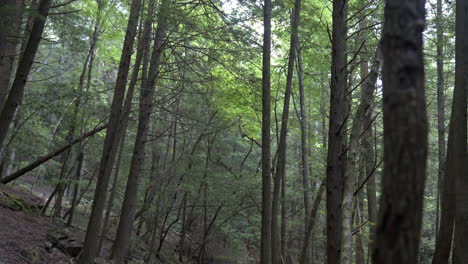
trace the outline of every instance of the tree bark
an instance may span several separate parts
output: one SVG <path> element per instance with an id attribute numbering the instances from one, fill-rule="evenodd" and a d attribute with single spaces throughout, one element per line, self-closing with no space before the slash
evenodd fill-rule
<path id="1" fill-rule="evenodd" d="M 456 62 L 455 69 L 455 80 L 453 108 L 452 112 L 454 127 L 454 143 L 456 148 L 453 152 L 459 164 L 453 167 L 460 169 L 453 176 L 455 179 L 455 225 L 454 240 L 453 263 L 459 264 L 464 263 L 468 260 L 468 197 L 467 152 L 467 96 L 468 74 L 468 1 L 457 0 L 456 2 L 455 57 Z"/>
<path id="2" fill-rule="evenodd" d="M 281 187 L 281 183 L 286 175 L 286 162 L 287 140 L 288 124 L 290 100 L 291 95 L 295 61 L 296 59 L 296 54 L 298 39 L 298 29 L 300 20 L 301 0 L 296 0 L 294 5 L 293 16 L 291 22 L 291 35 L 286 82 L 286 86 L 285 90 L 280 135 L 279 142 L 275 177 L 274 178 L 274 186 L 272 204 L 272 220 L 271 224 L 272 232 L 272 264 L 280 264 L 285 256 L 282 256 L 281 246 L 280 231 L 278 217 L 280 206 L 280 193 L 282 188 L 285 193 L 285 186 Z"/>
<path id="3" fill-rule="evenodd" d="M 94 259 L 97 255 L 98 239 L 101 229 L 103 214 L 107 193 L 107 189 L 110 177 L 121 135 L 125 129 L 122 125 L 122 106 L 125 95 L 125 89 L 128 77 L 129 70 L 141 7 L 141 0 L 133 0 L 131 6 L 126 33 L 121 56 L 114 92 L 109 120 L 109 126 L 107 130 L 101 157 L 91 213 L 87 228 L 83 249 L 78 261 L 79 264 L 86 264 L 93 263 Z"/>
<path id="4" fill-rule="evenodd" d="M 29 38 L 24 51 L 19 61 L 18 66 L 12 86 L 0 112 L 0 152 L 3 152 L 3 145 L 15 113 L 23 98 L 24 90 L 32 65 L 40 43 L 49 11 L 51 0 L 41 0 L 38 7 L 38 16 L 35 17 Z"/>
<path id="5" fill-rule="evenodd" d="M 440 212 L 441 189 L 445 167 L 445 163 L 446 155 L 445 150 L 446 146 L 445 133 L 445 103 L 444 70 L 444 53 L 443 49 L 444 45 L 444 35 L 443 23 L 442 0 L 437 0 L 436 28 L 437 40 L 436 38 L 437 54 L 437 101 L 438 145 L 438 162 L 437 199 L 436 225 L 435 230 L 437 235 L 439 230 Z"/>
<path id="6" fill-rule="evenodd" d="M 307 228 L 305 236 L 302 247 L 300 261 L 301 264 L 304 264 L 311 263 L 307 261 L 307 252 L 311 240 L 312 232 L 316 222 L 316 218 L 320 203 L 322 199 L 323 193 L 325 190 L 325 181 L 324 179 L 320 185 L 320 186 L 313 203 L 310 213 L 309 218 L 308 216 L 309 221 L 307 224 Z"/>
<path id="7" fill-rule="evenodd" d="M 18 47 L 20 43 L 20 27 L 22 19 L 22 9 L 24 6 L 23 0 L 4 0 L 0 2 L 0 27 L 0 111 L 3 107 L 3 105 L 8 95 L 12 74 L 14 67 L 15 61 L 18 57 Z"/>
<path id="8" fill-rule="evenodd" d="M 376 263 L 382 264 L 411 263 L 418 263 L 418 256 L 423 205 L 424 188 L 426 175 L 427 141 L 427 122 L 424 83 L 424 71 L 422 34 L 425 22 L 425 0 L 387 0 L 385 8 L 385 21 L 383 30 L 382 51 L 384 57 L 383 78 L 383 109 L 384 131 L 384 166 L 379 215 L 376 237 L 376 245 L 373 252 Z"/>
<path id="9" fill-rule="evenodd" d="M 271 239 L 272 200 L 271 199 L 271 167 L 270 138 L 271 108 L 271 90 L 270 70 L 271 56 L 271 27 L 272 5 L 271 0 L 264 0 L 264 5 L 263 9 L 264 15 L 263 53 L 262 72 L 262 149 L 261 153 L 262 173 L 262 201 L 261 224 L 261 236 L 260 259 L 260 264 L 272 264 Z"/>
<path id="10" fill-rule="evenodd" d="M 348 116 L 348 109 L 346 96 L 347 92 L 347 82 L 346 77 L 347 67 L 346 48 L 347 27 L 346 25 L 347 17 L 348 1 L 333 0 L 333 7 L 332 58 L 331 81 L 328 148 L 326 176 L 327 175 L 326 191 L 327 225 L 327 264 L 340 264 L 342 232 L 342 206 L 346 159 L 346 123 Z"/>
<path id="11" fill-rule="evenodd" d="M 114 263 L 124 263 L 124 259 L 127 253 L 133 228 L 134 217 L 136 209 L 138 186 L 140 172 L 144 164 L 144 160 L 146 141 L 149 125 L 150 118 L 154 105 L 154 97 L 155 89 L 158 78 L 161 61 L 161 56 L 164 48 L 167 22 L 171 8 L 171 2 L 168 0 L 163 0 L 160 7 L 158 19 L 158 24 L 155 35 L 155 40 L 148 76 L 142 83 L 142 89 L 140 93 L 140 100 L 138 125 L 130 167 L 118 228 L 116 239 L 111 257 Z"/>
<path id="12" fill-rule="evenodd" d="M 301 161 L 302 183 L 303 187 L 304 207 L 304 237 L 307 231 L 307 226 L 309 222 L 310 202 L 310 197 L 309 193 L 310 187 L 309 176 L 310 178 L 309 168 L 309 164 L 308 159 L 309 151 L 307 139 L 307 117 L 305 101 L 304 83 L 302 63 L 301 49 L 298 46 L 297 51 L 297 69 L 299 85 L 300 103 L 300 116 L 301 138 Z M 306 256 L 306 262 L 309 263 L 309 253 Z"/>

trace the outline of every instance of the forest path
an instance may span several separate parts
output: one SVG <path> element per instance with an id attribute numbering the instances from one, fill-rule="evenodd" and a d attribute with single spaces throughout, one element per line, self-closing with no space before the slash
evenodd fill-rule
<path id="1" fill-rule="evenodd" d="M 51 230 L 62 229 L 60 225 L 53 222 L 47 217 L 40 216 L 40 207 L 43 203 L 41 199 L 24 191 L 4 185 L 0 185 L 0 224 L 0 261 L 1 264 L 40 263 L 58 264 L 63 263 L 71 263 L 71 258 L 56 248 L 45 249 L 51 246 L 51 244 L 47 237 Z"/>

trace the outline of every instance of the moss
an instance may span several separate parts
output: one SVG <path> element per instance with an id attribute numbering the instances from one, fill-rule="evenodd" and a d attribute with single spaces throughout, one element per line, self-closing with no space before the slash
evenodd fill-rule
<path id="1" fill-rule="evenodd" d="M 29 214 L 34 214 L 36 215 L 40 213 L 40 209 L 36 206 L 32 206 L 18 196 L 5 192 L 0 192 L 0 206 L 16 211 L 22 211 Z"/>

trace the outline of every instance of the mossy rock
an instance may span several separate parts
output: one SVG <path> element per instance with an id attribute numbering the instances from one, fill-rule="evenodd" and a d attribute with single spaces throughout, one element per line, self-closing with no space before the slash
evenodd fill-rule
<path id="1" fill-rule="evenodd" d="M 21 198 L 13 194 L 4 191 L 0 191 L 0 206 L 6 208 L 16 211 L 20 211 L 31 214 L 39 214 L 41 209 L 37 206 L 31 205 Z"/>

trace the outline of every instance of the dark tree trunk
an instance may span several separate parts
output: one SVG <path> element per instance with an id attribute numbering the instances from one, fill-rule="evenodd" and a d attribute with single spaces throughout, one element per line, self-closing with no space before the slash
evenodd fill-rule
<path id="1" fill-rule="evenodd" d="M 333 9 L 332 58 L 330 103 L 329 126 L 327 165 L 326 195 L 327 221 L 327 264 L 340 264 L 342 233 L 342 205 L 346 158 L 346 123 L 348 116 L 347 95 L 347 82 L 346 77 L 347 67 L 346 48 L 347 28 L 346 24 L 347 18 L 348 1 L 344 0 L 333 0 Z"/>
<path id="2" fill-rule="evenodd" d="M 262 202 L 261 225 L 261 237 L 260 260 L 260 264 L 271 264 L 272 258 L 271 245 L 271 208 L 272 204 L 271 193 L 271 171 L 270 134 L 271 112 L 270 98 L 271 82 L 270 78 L 271 48 L 271 27 L 272 5 L 271 0 L 264 0 L 264 24 L 263 47 L 262 85 L 262 152 L 261 156 L 262 170 Z"/>
<path id="3" fill-rule="evenodd" d="M 272 245 L 272 264 L 281 264 L 281 259 L 286 257 L 281 255 L 283 246 L 281 244 L 280 228 L 278 219 L 278 215 L 280 211 L 280 192 L 285 192 L 285 186 L 281 186 L 281 182 L 285 182 L 286 172 L 286 161 L 287 139 L 289 112 L 290 101 L 292 86 L 298 39 L 298 29 L 300 20 L 301 0 L 296 0 L 291 21 L 291 35 L 286 82 L 286 86 L 285 90 L 279 143 L 275 177 L 274 178 L 274 186 L 272 204 L 272 220 L 271 224 L 272 232 L 272 236 L 271 241 Z"/>
<path id="4" fill-rule="evenodd" d="M 140 172 L 144 164 L 144 160 L 146 141 L 150 121 L 150 117 L 153 110 L 154 104 L 153 100 L 161 62 L 161 57 L 165 42 L 165 35 L 169 15 L 171 2 L 168 0 L 163 0 L 160 7 L 158 19 L 158 24 L 155 35 L 155 41 L 151 58 L 148 76 L 142 83 L 142 88 L 140 95 L 139 115 L 137 132 L 130 167 L 122 208 L 118 227 L 117 231 L 117 235 L 112 254 L 112 260 L 116 263 L 123 263 L 128 249 L 133 228 L 133 224 L 135 215 L 137 199 L 138 185 Z"/>
<path id="5" fill-rule="evenodd" d="M 444 53 L 443 49 L 444 45 L 444 37 L 442 5 L 442 0 L 437 0 L 436 30 L 437 34 L 436 44 L 437 48 L 437 105 L 438 141 L 438 162 L 437 201 L 436 223 L 435 228 L 436 233 L 438 235 L 440 218 L 440 209 L 441 191 L 443 179 L 446 155 L 445 150 L 446 146 L 445 133 L 445 98 L 444 75 Z"/>
<path id="6" fill-rule="evenodd" d="M 79 259 L 78 263 L 83 264 L 93 263 L 94 259 L 97 255 L 98 239 L 101 229 L 103 214 L 107 193 L 107 189 L 110 177 L 121 135 L 125 129 L 122 125 L 122 106 L 125 95 L 125 91 L 133 49 L 141 7 L 141 0 L 133 0 L 131 6 L 128 23 L 119 66 L 109 120 L 109 126 L 107 130 L 101 157 L 91 213 L 87 228 L 83 249 Z"/>
<path id="7" fill-rule="evenodd" d="M 40 43 L 49 11 L 51 0 L 41 0 L 38 7 L 38 14 L 34 19 L 33 25 L 24 51 L 20 58 L 14 80 L 8 95 L 0 112 L 0 153 L 3 153 L 3 145 L 15 113 L 23 98 L 24 90 L 32 65 Z"/>
<path id="8" fill-rule="evenodd" d="M 454 240 L 453 263 L 459 264 L 467 262 L 468 258 L 468 198 L 467 151 L 467 96 L 468 74 L 468 1 L 456 0 L 456 25 L 455 58 L 456 62 L 455 71 L 455 86 L 451 125 L 453 124 L 454 135 L 453 140 L 454 148 L 453 153 L 457 160 L 453 167 L 458 169 L 453 175 L 455 182 L 455 225 Z M 452 167 L 452 163 L 448 166 Z"/>
<path id="9" fill-rule="evenodd" d="M 299 85 L 300 103 L 300 116 L 301 138 L 301 162 L 302 182 L 304 201 L 304 237 L 307 231 L 307 226 L 309 222 L 310 202 L 310 197 L 309 193 L 310 185 L 309 179 L 310 175 L 309 170 L 309 164 L 308 159 L 309 151 L 307 139 L 307 118 L 305 100 L 305 96 L 303 78 L 302 58 L 301 54 L 301 50 L 298 46 L 297 51 L 297 68 Z M 306 253 L 306 261 L 308 264 L 310 255 Z"/>
<path id="10" fill-rule="evenodd" d="M 425 97 L 422 34 L 425 22 L 425 0 L 387 0 L 385 8 L 385 21 L 383 31 L 382 50 L 384 58 L 383 77 L 383 109 L 384 131 L 384 165 L 382 191 L 374 252 L 375 261 L 380 264 L 413 263 L 418 263 L 418 256 L 423 204 L 424 189 L 426 174 L 427 142 L 427 123 Z"/>
<path id="11" fill-rule="evenodd" d="M 22 19 L 22 10 L 24 6 L 23 0 L 2 0 L 0 3 L 0 73 L 0 112 L 3 107 L 3 104 L 8 96 L 11 78 L 18 52 L 17 50 L 20 43 L 21 34 L 19 33 Z"/>

